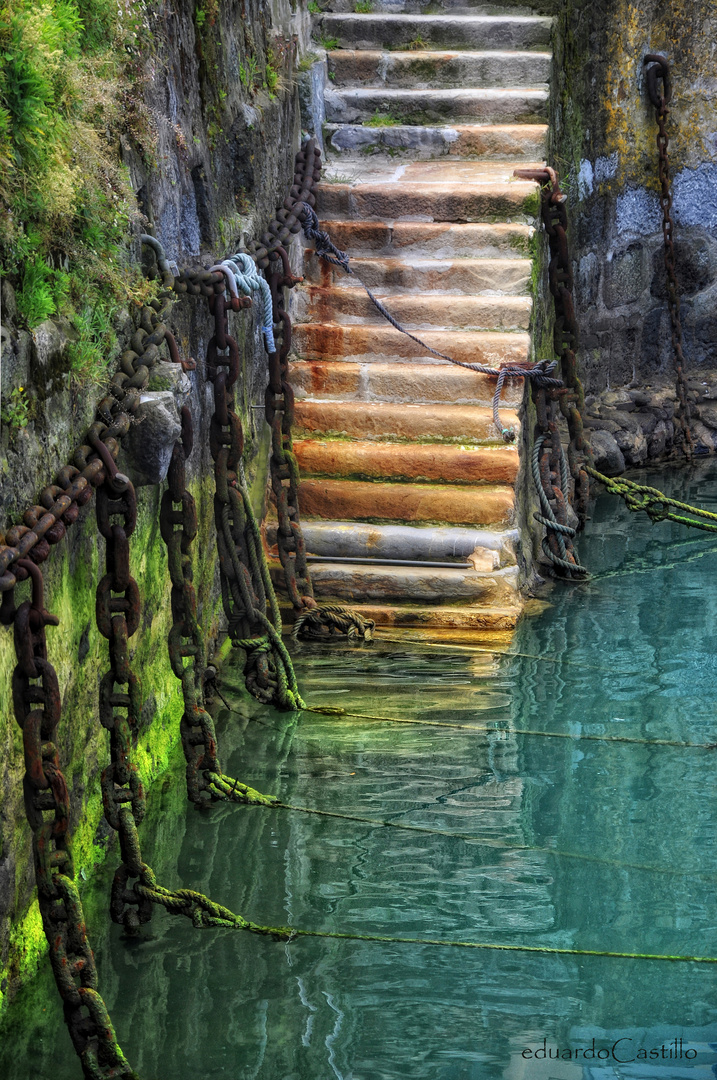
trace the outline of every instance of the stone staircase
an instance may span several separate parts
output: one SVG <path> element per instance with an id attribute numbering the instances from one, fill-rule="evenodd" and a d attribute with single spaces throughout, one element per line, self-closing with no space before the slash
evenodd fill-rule
<path id="1" fill-rule="evenodd" d="M 375 3 L 372 13 L 355 14 L 346 0 L 333 0 L 331 12 L 315 17 L 315 35 L 326 47 L 331 82 L 325 94 L 327 166 L 318 193 L 318 214 L 337 246 L 351 254 L 353 268 L 399 321 L 435 348 L 459 359 L 494 366 L 527 362 L 530 348 L 530 241 L 537 204 L 535 184 L 512 179 L 513 168 L 543 162 L 551 21 L 531 14 L 501 14 L 444 0 L 444 14 L 423 14 L 414 2 Z M 290 375 L 296 394 L 295 447 L 303 478 L 300 493 L 304 531 L 318 600 L 345 602 L 385 626 L 423 628 L 432 634 L 511 630 L 521 611 L 514 516 L 519 449 L 503 442 L 490 413 L 495 379 L 435 359 L 384 321 L 361 288 L 340 269 L 332 269 L 307 250 L 305 284 L 294 292 L 294 357 Z M 523 381 L 505 383 L 501 408 L 501 423 L 518 428 Z"/>

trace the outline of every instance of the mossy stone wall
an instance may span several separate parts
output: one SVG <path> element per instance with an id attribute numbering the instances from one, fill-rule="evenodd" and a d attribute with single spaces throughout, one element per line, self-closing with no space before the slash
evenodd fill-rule
<path id="1" fill-rule="evenodd" d="M 129 169 L 139 208 L 131 242 L 136 260 L 140 259 L 139 233 L 150 226 L 178 265 L 211 265 L 216 256 L 236 251 L 242 239 L 263 232 L 289 187 L 301 134 L 295 68 L 309 42 L 306 4 L 277 0 L 268 5 L 252 0 L 170 0 L 153 14 L 151 54 L 146 57 L 145 104 L 157 123 L 156 155 L 150 162 L 128 143 L 117 146 L 117 154 Z M 92 502 L 43 566 L 47 608 L 61 618 L 59 627 L 47 630 L 48 654 L 58 673 L 62 697 L 62 718 L 58 732 L 61 763 L 71 792 L 71 823 L 76 872 L 84 881 L 115 841 L 102 816 L 99 775 L 109 756 L 109 738 L 98 720 L 98 682 L 107 667 L 107 646 L 94 625 L 94 590 L 104 568 L 104 543 L 97 532 Z M 68 375 L 67 347 L 73 328 L 61 319 L 49 320 L 30 331 L 17 315 L 12 280 L 3 280 L 2 387 L 6 400 L 13 387 L 29 388 L 29 422 L 25 427 L 4 422 L 0 431 L 0 533 L 16 521 L 84 439 L 100 389 L 78 392 Z M 0 627 L 0 1013 L 46 951 L 35 895 L 30 836 L 22 800 L 23 754 L 21 732 L 13 716 L 10 682 L 15 662 L 11 630 Z M 166 556 L 158 525 L 160 487 L 139 488 L 139 518 L 131 543 L 132 567 L 142 598 L 142 625 L 131 641 L 131 664 L 141 681 L 143 706 L 136 760 L 147 785 L 164 770 L 178 740 L 182 698 L 168 659 L 166 642 L 171 619 Z M 183 354 L 197 358 L 197 370 L 190 375 L 196 445 L 189 464 L 189 485 L 197 503 L 200 530 L 193 547 L 199 614 L 212 649 L 222 628 L 213 527 L 213 472 L 208 446 L 208 428 L 213 399 L 203 363 L 212 328 L 204 298 L 181 297 L 169 319 Z M 239 344 L 242 367 L 235 398 L 244 424 L 248 473 L 258 514 L 265 498 L 268 433 L 261 410 L 266 380 L 266 362 L 258 319 L 252 310 L 231 316 L 231 329 Z M 138 312 L 123 312 L 116 318 L 117 354 L 126 347 Z M 18 602 L 24 599 L 28 586 L 17 587 Z M 247 57 L 255 58 L 254 74 L 248 73 Z"/>

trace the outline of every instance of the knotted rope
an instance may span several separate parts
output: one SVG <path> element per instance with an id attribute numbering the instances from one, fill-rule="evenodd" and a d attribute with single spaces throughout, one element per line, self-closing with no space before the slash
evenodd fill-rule
<path id="1" fill-rule="evenodd" d="M 306 608 L 297 617 L 292 630 L 292 636 L 296 641 L 300 638 L 319 639 L 339 633 L 345 634 L 349 640 L 360 637 L 365 641 L 371 641 L 376 624 L 374 620 L 366 619 L 357 612 L 343 605 L 324 604 L 320 607 Z"/>
<path id="2" fill-rule="evenodd" d="M 540 454 L 547 435 L 542 433 L 535 442 L 532 458 L 532 474 L 543 513 L 534 512 L 534 518 L 555 535 L 559 547 L 560 555 L 555 555 L 549 545 L 547 534 L 543 536 L 541 544 L 544 555 L 552 563 L 568 571 L 588 575 L 588 570 L 576 561 L 569 560 L 564 537 L 574 538 L 577 530 L 565 524 L 558 523 L 545 491 L 540 472 Z M 568 469 L 562 445 L 558 444 L 560 465 L 560 486 L 565 504 L 568 504 L 568 486 L 569 482 Z"/>
<path id="3" fill-rule="evenodd" d="M 605 485 L 608 491 L 621 497 L 632 512 L 644 511 L 654 523 L 659 521 L 668 520 L 687 526 L 710 532 L 717 532 L 717 514 L 690 505 L 672 498 L 652 487 L 641 485 L 624 478 L 610 478 L 589 467 L 585 467 L 588 473 Z M 674 513 L 671 507 L 690 515 L 686 517 L 681 514 Z"/>
<path id="4" fill-rule="evenodd" d="M 333 265 L 341 268 L 356 279 L 380 314 L 398 331 L 434 355 L 455 365 L 496 378 L 497 382 L 492 401 L 493 422 L 505 442 L 513 442 L 516 437 L 515 428 L 503 426 L 500 419 L 499 408 L 500 397 L 505 380 L 509 377 L 527 379 L 542 387 L 563 387 L 563 381 L 550 375 L 557 365 L 557 361 L 540 360 L 531 367 L 507 364 L 499 368 L 460 361 L 435 349 L 413 334 L 406 330 L 386 308 L 350 266 L 350 258 L 347 253 L 337 248 L 326 231 L 320 229 L 317 215 L 311 207 L 304 203 L 300 207 L 305 213 L 303 224 L 304 233 L 314 244 L 318 256 Z"/>

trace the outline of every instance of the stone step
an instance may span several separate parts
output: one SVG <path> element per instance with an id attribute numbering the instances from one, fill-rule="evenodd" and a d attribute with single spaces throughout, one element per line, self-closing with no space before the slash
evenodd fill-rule
<path id="1" fill-rule="evenodd" d="M 510 567 L 486 573 L 460 567 L 454 569 L 421 567 L 370 566 L 357 563 L 352 564 L 323 562 L 313 562 L 310 567 L 316 600 L 337 600 L 343 602 L 419 602 L 438 605 L 456 601 L 476 605 L 512 606 L 518 602 L 518 567 Z M 270 567 L 272 579 L 280 591 L 285 581 L 281 563 L 273 562 Z"/>
<path id="2" fill-rule="evenodd" d="M 432 159 L 445 155 L 453 158 L 534 159 L 543 159 L 546 153 L 547 126 L 540 124 L 455 124 L 435 126 L 392 124 L 388 126 L 356 125 L 327 123 L 324 129 L 326 144 L 330 150 L 339 153 L 372 151 L 391 155 L 406 154 L 416 157 Z"/>
<path id="3" fill-rule="evenodd" d="M 512 446 L 473 447 L 414 443 L 387 443 L 334 439 L 326 441 L 308 439 L 294 441 L 294 450 L 303 477 L 323 476 L 370 480 L 376 479 L 389 480 L 425 481 L 443 483 L 515 483 L 519 468 L 518 450 Z"/>
<path id="4" fill-rule="evenodd" d="M 492 643 L 493 635 L 512 631 L 516 626 L 522 610 L 520 606 L 486 608 L 468 605 L 452 606 L 391 605 L 387 604 L 361 604 L 351 603 L 351 609 L 366 618 L 373 620 L 378 627 L 411 629 L 464 631 L 471 635 L 469 640 L 475 642 L 478 634 L 490 636 Z M 283 623 L 290 625 L 296 616 L 290 604 L 281 604 Z"/>
<path id="5" fill-rule="evenodd" d="M 512 185 L 516 183 L 514 172 L 517 161 L 472 160 L 464 161 L 457 159 L 393 161 L 390 156 L 360 154 L 343 156 L 339 161 L 327 163 L 323 178 L 325 183 L 376 184 L 398 184 L 406 188 L 415 184 L 437 183 L 456 188 L 465 184 Z M 541 162 L 522 163 L 538 170 L 543 167 Z"/>
<path id="6" fill-rule="evenodd" d="M 479 258 L 511 258 L 522 255 L 529 255 L 532 227 L 524 224 L 484 223 L 437 223 L 322 220 L 320 228 L 328 232 L 335 245 L 344 250 L 352 257 L 361 255 L 430 258 L 472 257 Z"/>
<path id="7" fill-rule="evenodd" d="M 440 89 L 366 88 L 332 89 L 325 90 L 324 98 L 326 118 L 329 122 L 352 123 L 382 116 L 407 124 L 415 123 L 422 125 L 448 120 L 454 122 L 471 120 L 484 123 L 544 123 L 547 109 L 548 92 L 545 88 L 522 89 Z"/>
<path id="8" fill-rule="evenodd" d="M 315 401 L 306 399 L 295 402 L 295 430 L 299 439 L 301 432 L 316 435 L 344 436 L 383 441 L 432 441 L 467 444 L 502 441 L 495 429 L 491 408 L 471 405 L 415 404 L 371 402 Z M 502 409 L 500 415 L 505 426 L 519 427 L 517 413 L 511 409 Z"/>
<path id="9" fill-rule="evenodd" d="M 432 51 L 424 50 L 403 52 L 336 50 L 328 53 L 328 67 L 335 80 L 335 87 L 384 87 L 424 89 L 439 87 L 489 87 L 498 88 L 537 87 L 549 81 L 552 56 L 549 52 L 490 51 Z"/>
<path id="10" fill-rule="evenodd" d="M 532 301 L 529 296 L 467 296 L 450 293 L 388 293 L 384 290 L 377 290 L 376 295 L 388 312 L 408 330 L 417 330 L 423 327 L 458 327 L 468 329 L 508 329 L 527 330 L 529 326 Z M 298 291 L 294 300 L 294 311 L 297 322 L 341 322 L 348 320 L 378 323 L 385 321 L 363 289 L 357 287 L 323 288 L 307 284 Z"/>
<path id="11" fill-rule="evenodd" d="M 413 50 L 412 45 L 418 50 L 426 46 L 445 48 L 497 50 L 544 50 L 549 49 L 552 23 L 549 17 L 519 15 L 478 15 L 348 14 L 337 13 L 318 16 L 314 25 L 314 35 L 327 48 L 366 49 L 384 48 Z"/>
<path id="12" fill-rule="evenodd" d="M 512 485 L 489 485 L 473 486 L 388 483 L 309 478 L 301 482 L 299 493 L 303 518 L 341 519 L 385 523 L 415 523 L 470 526 L 483 525 L 499 526 L 512 523 L 515 497 Z"/>
<path id="13" fill-rule="evenodd" d="M 487 3 L 483 0 L 372 0 L 373 13 L 398 14 L 404 13 L 423 14 L 436 14 L 439 7 L 442 13 L 451 14 L 516 15 L 535 15 L 535 7 L 517 0 L 504 0 L 500 3 Z M 357 0 L 330 0 L 330 4 L 321 2 L 318 6 L 330 8 L 331 12 L 355 13 Z"/>
<path id="14" fill-rule="evenodd" d="M 306 359 L 323 359 L 340 362 L 380 363 L 389 360 L 399 364 L 420 360 L 425 365 L 444 363 L 389 325 L 345 325 L 318 323 L 295 323 L 292 333 L 292 347 L 295 354 Z M 430 346 L 460 361 L 498 367 L 502 364 L 527 364 L 530 345 L 529 334 L 514 332 L 509 333 L 476 331 L 422 330 L 420 336 Z"/>
<path id="15" fill-rule="evenodd" d="M 515 547 L 519 539 L 518 530 L 494 531 L 465 528 L 436 528 L 401 525 L 371 525 L 347 521 L 311 521 L 301 523 L 307 554 L 318 556 L 351 557 L 372 557 L 386 559 L 432 561 L 464 561 L 478 549 L 494 552 L 500 565 L 515 565 Z M 277 525 L 269 523 L 267 527 L 267 543 L 272 550 L 277 541 Z"/>
<path id="16" fill-rule="evenodd" d="M 424 182 L 377 184 L 319 183 L 314 189 L 318 202 L 318 212 L 324 217 L 341 217 L 355 219 L 380 219 L 385 221 L 420 220 L 427 222 L 482 222 L 499 220 L 532 224 L 538 209 L 535 183 L 525 181 L 516 181 L 512 183 Z"/>
<path id="17" fill-rule="evenodd" d="M 381 402 L 476 404 L 491 405 L 497 378 L 442 362 L 431 364 L 404 363 L 399 365 L 379 362 L 363 365 L 338 361 L 304 360 L 290 363 L 289 378 L 297 399 L 312 398 Z M 519 408 L 523 399 L 523 380 L 507 378 L 504 383 L 501 398 L 501 407 Z"/>
<path id="18" fill-rule="evenodd" d="M 459 291 L 474 295 L 482 293 L 493 295 L 497 292 L 510 295 L 526 295 L 529 290 L 531 263 L 530 259 L 510 259 L 460 258 L 456 260 L 408 256 L 402 259 L 387 257 L 369 258 L 353 257 L 350 269 L 373 291 L 380 290 L 421 292 L 434 291 Z M 323 286 L 354 287 L 355 281 L 343 268 L 334 266 L 307 251 L 304 266 L 304 280 Z"/>

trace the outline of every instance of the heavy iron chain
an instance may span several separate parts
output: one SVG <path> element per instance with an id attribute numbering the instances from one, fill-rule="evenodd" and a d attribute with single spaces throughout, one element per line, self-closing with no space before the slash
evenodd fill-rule
<path id="1" fill-rule="evenodd" d="M 197 532 L 197 518 L 194 500 L 186 485 L 186 463 L 192 451 L 193 437 L 192 417 L 188 406 L 181 409 L 182 435 L 174 447 L 168 473 L 168 487 L 162 498 L 160 514 L 161 535 L 167 547 L 171 590 L 172 625 L 168 640 L 170 660 L 174 674 L 181 681 L 184 707 L 180 730 L 186 765 L 187 787 L 190 800 L 199 805 L 211 799 L 229 798 L 234 801 L 272 804 L 265 796 L 223 774 L 219 765 L 216 736 L 213 719 L 204 707 L 205 651 L 203 634 L 197 618 L 197 604 L 193 581 L 191 546 Z"/>
<path id="2" fill-rule="evenodd" d="M 45 626 L 58 624 L 59 620 L 45 610 L 42 573 L 37 565 L 27 558 L 15 561 L 14 571 L 32 578 L 32 599 L 21 603 L 15 614 L 14 635 L 17 663 L 13 673 L 12 688 L 15 716 L 23 734 L 25 773 L 23 783 L 26 815 L 33 835 L 33 853 L 39 905 L 54 977 L 63 1002 L 64 1016 L 85 1077 L 92 1080 L 137 1080 L 119 1045 L 104 1002 L 98 990 L 98 979 L 94 958 L 86 933 L 85 919 L 76 882 L 69 833 L 69 791 L 59 763 L 57 728 L 61 717 L 61 700 L 57 675 L 47 656 Z"/>
<path id="3" fill-rule="evenodd" d="M 292 275 L 285 243 L 292 234 L 299 234 L 312 212 L 316 202 L 312 188 L 321 177 L 321 151 L 312 138 L 296 156 L 294 181 L 284 205 L 261 238 L 261 245 L 250 246 L 259 267 L 265 270 L 271 288 L 276 351 L 269 353 L 269 378 L 265 399 L 265 414 L 272 433 L 272 447 L 270 461 L 271 482 L 278 516 L 277 546 L 288 596 L 294 610 L 295 634 L 315 638 L 340 633 L 370 641 L 375 625 L 373 621 L 342 605 L 318 605 L 315 599 L 300 519 L 299 493 L 300 473 L 293 449 L 294 395 L 289 381 L 288 358 L 291 347 L 292 322 L 286 309 L 284 288 L 293 288 L 301 279 Z"/>
<path id="4" fill-rule="evenodd" d="M 658 172 L 660 184 L 660 203 L 663 217 L 664 259 L 667 276 L 667 298 L 671 324 L 671 336 L 674 364 L 676 374 L 677 408 L 676 414 L 681 434 L 680 447 L 685 456 L 690 460 L 694 453 L 694 445 L 690 427 L 690 409 L 684 372 L 683 336 L 680 314 L 680 294 L 676 270 L 673 234 L 672 203 L 669 164 L 669 142 L 666 129 L 671 93 L 670 69 L 667 58 L 660 54 L 647 54 L 643 62 L 646 67 L 646 81 L 649 98 L 655 109 L 658 130 L 656 138 L 658 153 Z M 658 87 L 661 80 L 662 90 Z"/>
<path id="5" fill-rule="evenodd" d="M 236 341 L 229 333 L 228 310 L 239 310 L 252 304 L 250 298 L 234 296 L 226 301 L 224 282 L 214 286 L 209 302 L 215 325 L 207 354 L 207 375 L 214 389 L 214 411 L 210 426 L 210 449 L 215 469 L 215 511 L 222 599 L 230 637 L 235 645 L 246 650 L 245 681 L 250 692 L 262 702 L 275 702 L 280 708 L 295 709 L 303 706 L 290 659 L 282 640 L 281 615 L 261 547 L 261 540 L 243 474 L 243 429 L 234 406 L 234 388 L 239 372 L 239 353 Z M 271 619 L 266 613 L 268 601 Z M 231 277 L 227 268 L 222 274 Z"/>

